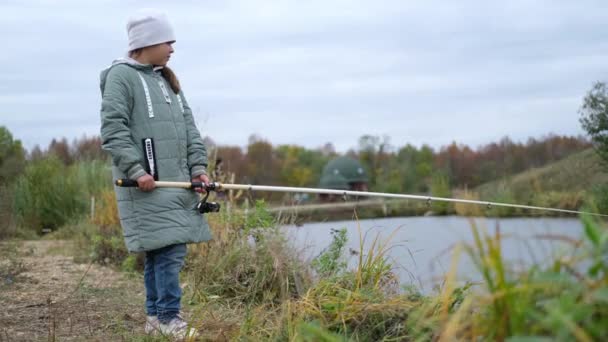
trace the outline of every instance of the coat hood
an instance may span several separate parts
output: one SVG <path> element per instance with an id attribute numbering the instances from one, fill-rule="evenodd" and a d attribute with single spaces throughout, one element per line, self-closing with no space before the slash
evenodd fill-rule
<path id="1" fill-rule="evenodd" d="M 147 71 L 157 71 L 162 69 L 162 66 L 154 66 L 150 64 L 143 64 L 132 58 L 127 56 L 121 57 L 112 61 L 111 65 L 102 70 L 100 76 L 100 87 L 103 94 L 105 86 L 106 79 L 109 72 L 113 67 L 117 65 L 124 64 L 128 65 L 138 70 Z"/>

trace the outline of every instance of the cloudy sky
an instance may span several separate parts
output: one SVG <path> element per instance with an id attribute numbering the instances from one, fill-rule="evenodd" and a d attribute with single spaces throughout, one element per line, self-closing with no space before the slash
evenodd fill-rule
<path id="1" fill-rule="evenodd" d="M 225 1 L 56 1 L 0 0 L 0 32 L 4 52 L 0 56 L 0 125 L 5 125 L 28 149 L 37 144 L 46 146 L 53 137 L 76 137 L 99 134 L 99 71 L 126 52 L 126 19 L 139 7 L 155 7 L 166 11 L 175 27 L 177 41 L 171 64 L 181 81 L 201 132 L 220 144 L 245 145 L 252 133 L 278 144 L 297 144 L 315 148 L 331 141 L 340 152 L 355 146 L 362 134 L 389 135 L 394 146 L 426 143 L 438 148 L 454 140 L 475 146 L 509 136 L 519 141 L 552 133 L 574 135 L 581 134 L 577 111 L 586 92 L 595 80 L 608 80 L 608 1 L 408 1 L 402 0 L 370 1 L 341 0 Z"/>

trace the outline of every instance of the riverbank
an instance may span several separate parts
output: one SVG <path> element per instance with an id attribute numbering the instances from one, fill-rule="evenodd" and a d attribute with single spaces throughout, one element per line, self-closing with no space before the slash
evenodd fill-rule
<path id="1" fill-rule="evenodd" d="M 443 340 L 501 340 L 523 338 L 593 341 L 608 337 L 608 267 L 606 255 L 608 248 L 608 232 L 603 225 L 590 219 L 583 219 L 584 235 L 578 237 L 554 235 L 545 238 L 559 240 L 575 248 L 549 255 L 541 262 L 522 267 L 506 258 L 502 243 L 506 238 L 500 230 L 485 230 L 473 224 L 470 228 L 472 241 L 448 251 L 450 261 L 440 285 L 428 294 L 401 282 L 388 255 L 395 244 L 394 236 L 361 236 L 359 250 L 348 249 L 349 237 L 344 229 L 335 229 L 327 247 L 314 260 L 306 260 L 277 226 L 274 217 L 259 203 L 247 216 L 222 213 L 210 217 L 215 239 L 209 244 L 191 245 L 182 278 L 184 311 L 192 324 L 204 334 L 200 340 L 242 340 L 339 341 L 346 339 L 365 341 L 388 339 L 410 341 Z M 65 228 L 61 234 L 74 237 L 71 247 L 47 253 L 69 253 L 79 256 L 71 259 L 72 267 L 63 259 L 51 262 L 61 265 L 58 277 L 46 273 L 33 281 L 12 262 L 15 272 L 3 272 L 3 304 L 12 303 L 8 312 L 12 337 L 16 336 L 18 321 L 31 322 L 35 317 L 23 315 L 13 298 L 31 298 L 27 305 L 43 305 L 49 293 L 40 290 L 53 281 L 63 284 L 51 291 L 51 304 L 73 300 L 72 310 L 59 310 L 80 316 L 52 320 L 53 315 L 43 315 L 38 337 L 52 333 L 61 334 L 72 331 L 73 336 L 110 336 L 133 341 L 156 341 L 139 333 L 143 323 L 142 287 L 137 255 L 123 254 L 120 231 L 108 223 L 81 222 Z M 478 283 L 459 283 L 457 276 L 458 263 L 466 254 L 482 277 Z M 27 247 L 20 247 L 26 269 L 53 269 L 36 254 L 28 255 Z M 125 301 L 124 308 L 110 304 L 118 299 Z M 94 284 L 105 284 L 116 286 L 108 291 Z M 74 264 L 87 259 L 94 262 L 88 272 L 89 263 Z M 34 331 L 25 325 L 25 333 Z M 50 309 L 40 306 L 37 312 Z M 69 322 L 80 322 L 70 328 Z M 12 283 L 6 283 L 8 273 Z M 348 254 L 353 262 L 348 264 Z"/>

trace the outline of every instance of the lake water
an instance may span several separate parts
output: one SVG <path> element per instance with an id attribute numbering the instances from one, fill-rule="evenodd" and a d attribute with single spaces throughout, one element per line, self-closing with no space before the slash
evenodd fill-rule
<path id="1" fill-rule="evenodd" d="M 368 250 L 373 239 L 379 234 L 381 240 L 385 240 L 394 233 L 388 244 L 392 247 L 388 253 L 402 284 L 414 286 L 423 292 L 427 293 L 440 282 L 443 276 L 450 268 L 454 247 L 462 242 L 471 243 L 473 239 L 471 228 L 472 222 L 489 233 L 494 234 L 496 227 L 499 227 L 502 238 L 502 252 L 504 257 L 515 265 L 524 267 L 532 262 L 541 263 L 553 255 L 565 252 L 571 246 L 553 239 L 539 238 L 538 235 L 559 235 L 577 239 L 582 236 L 583 230 L 581 222 L 576 218 L 468 218 L 452 216 L 448 217 L 406 217 L 369 219 L 357 221 L 342 221 L 315 223 L 308 223 L 298 227 L 293 225 L 283 226 L 298 248 L 303 248 L 305 257 L 311 258 L 319 254 L 332 240 L 331 229 L 347 228 L 348 248 L 358 252 L 360 248 L 360 230 L 364 237 L 364 251 Z M 467 256 L 463 253 L 458 264 L 457 273 L 459 281 L 478 281 L 481 277 Z M 357 256 L 349 256 L 349 266 L 354 267 L 357 261 Z"/>

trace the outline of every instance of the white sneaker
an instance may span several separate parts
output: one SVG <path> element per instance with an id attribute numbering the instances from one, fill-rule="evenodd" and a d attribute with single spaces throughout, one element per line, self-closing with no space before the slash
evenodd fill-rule
<path id="1" fill-rule="evenodd" d="M 159 332 L 160 326 L 160 322 L 157 317 L 158 316 L 147 316 L 146 318 L 146 322 L 144 328 L 145 335 L 146 334 L 151 335 L 155 335 Z"/>
<path id="2" fill-rule="evenodd" d="M 199 335 L 195 329 L 188 326 L 187 322 L 185 322 L 179 315 L 173 319 L 167 324 L 160 323 L 159 327 L 160 331 L 163 335 L 169 335 L 180 339 L 191 338 L 197 337 Z"/>

